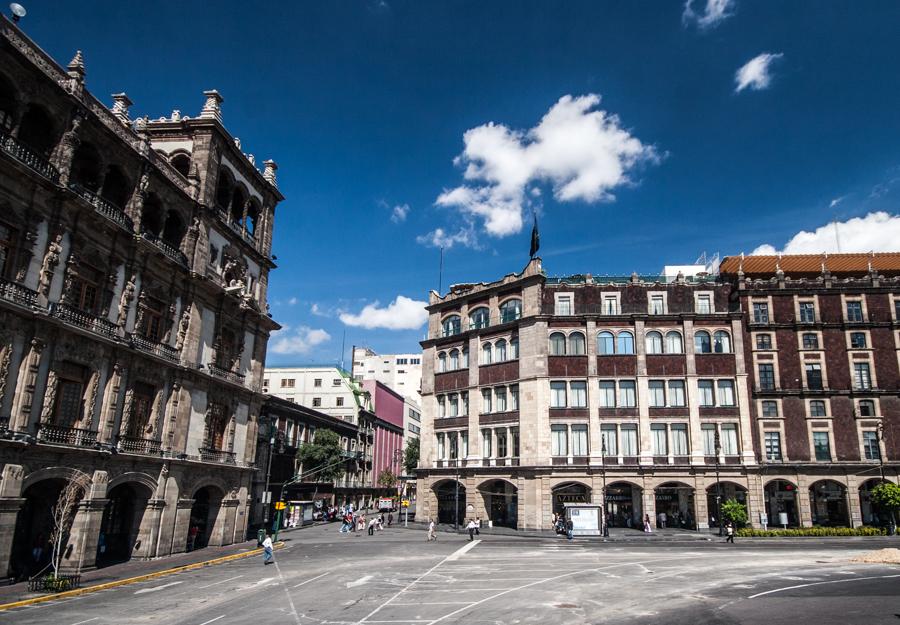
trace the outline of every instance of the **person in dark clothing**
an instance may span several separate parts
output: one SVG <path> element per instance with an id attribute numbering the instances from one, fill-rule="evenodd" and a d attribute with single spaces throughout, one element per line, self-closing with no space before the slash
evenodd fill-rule
<path id="1" fill-rule="evenodd" d="M 573 535 L 574 525 L 572 519 L 568 518 L 565 523 L 567 537 L 568 541 L 573 539 Z"/>

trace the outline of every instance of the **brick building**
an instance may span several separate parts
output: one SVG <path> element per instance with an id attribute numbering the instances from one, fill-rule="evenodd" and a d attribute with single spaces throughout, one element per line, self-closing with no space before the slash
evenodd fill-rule
<path id="1" fill-rule="evenodd" d="M 266 296 L 275 205 L 283 199 L 275 185 L 275 163 L 269 160 L 261 173 L 222 124 L 220 95 L 208 90 L 198 117 L 182 116 L 178 111 L 156 120 L 130 118 L 128 96 L 117 93 L 109 109 L 85 89 L 86 66 L 80 53 L 63 69 L 6 19 L 0 19 L 0 575 L 23 575 L 42 567 L 48 559 L 49 509 L 68 478 L 85 475 L 92 481 L 78 508 L 63 567 L 70 569 L 132 558 L 149 558 L 242 540 L 246 530 L 258 415 L 263 399 L 260 389 L 268 335 L 278 327 L 269 317 Z"/>

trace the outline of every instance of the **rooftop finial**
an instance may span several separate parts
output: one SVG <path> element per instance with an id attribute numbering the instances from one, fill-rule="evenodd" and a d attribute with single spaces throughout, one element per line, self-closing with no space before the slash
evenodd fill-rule
<path id="1" fill-rule="evenodd" d="M 271 159 L 264 161 L 265 168 L 263 174 L 264 179 L 268 181 L 271 185 L 277 187 L 277 182 L 276 173 L 278 166 L 276 162 Z"/>
<path id="2" fill-rule="evenodd" d="M 74 72 L 78 72 L 82 76 L 86 75 L 85 68 L 83 56 L 81 51 L 77 50 L 75 55 L 66 68 L 69 70 L 70 75 Z"/>
<path id="3" fill-rule="evenodd" d="M 130 123 L 129 112 L 129 107 L 133 104 L 129 97 L 124 92 L 111 95 L 114 103 L 111 111 L 123 124 L 127 125 Z"/>
<path id="4" fill-rule="evenodd" d="M 221 110 L 221 104 L 224 100 L 217 90 L 208 90 L 203 92 L 203 95 L 207 98 L 199 117 L 202 119 L 215 119 L 222 123 Z"/>

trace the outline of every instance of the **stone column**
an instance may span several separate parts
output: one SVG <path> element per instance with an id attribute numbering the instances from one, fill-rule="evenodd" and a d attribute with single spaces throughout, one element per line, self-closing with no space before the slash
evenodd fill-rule
<path id="1" fill-rule="evenodd" d="M 95 568 L 99 536 L 101 528 L 104 510 L 109 500 L 105 498 L 86 498 L 79 503 L 70 535 L 66 543 L 72 548 L 64 547 L 64 555 L 61 565 L 61 569 L 66 572 Z"/>
<path id="2" fill-rule="evenodd" d="M 7 464 L 3 468 L 0 478 L 0 578 L 12 573 L 10 569 L 14 537 L 18 514 L 25 502 L 22 496 L 22 480 L 25 472 L 21 465 Z"/>
<path id="3" fill-rule="evenodd" d="M 232 544 L 234 540 L 237 513 L 240 502 L 238 499 L 227 499 L 222 502 L 219 516 L 222 520 L 222 530 L 219 544 L 223 545 Z M 219 524 L 217 519 L 217 525 Z"/>
<path id="4" fill-rule="evenodd" d="M 170 555 L 178 553 L 182 553 L 186 551 L 187 540 L 190 527 L 190 519 L 191 511 L 194 501 L 193 499 L 179 499 L 176 505 L 174 526 L 169 551 L 165 552 L 165 541 L 163 541 L 163 546 L 159 555 Z"/>
<path id="5" fill-rule="evenodd" d="M 140 519 L 136 519 L 136 526 L 133 530 L 136 534 L 131 558 L 144 560 L 153 558 L 159 535 L 162 512 L 166 505 L 163 499 L 152 499 L 141 502 L 136 502 L 135 507 L 138 509 L 143 506 L 143 515 Z"/>
<path id="6" fill-rule="evenodd" d="M 34 338 L 31 342 L 26 356 L 23 361 L 21 372 L 19 378 L 21 382 L 16 390 L 11 417 L 10 430 L 27 431 L 32 423 L 32 408 L 34 400 L 35 389 L 38 379 L 42 356 L 46 347 L 46 342 L 39 338 Z"/>

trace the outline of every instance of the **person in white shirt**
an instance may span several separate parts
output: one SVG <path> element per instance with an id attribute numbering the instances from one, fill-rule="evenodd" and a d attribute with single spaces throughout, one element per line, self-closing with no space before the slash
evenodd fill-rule
<path id="1" fill-rule="evenodd" d="M 431 518 L 428 528 L 427 541 L 436 541 L 435 521 Z"/>
<path id="2" fill-rule="evenodd" d="M 273 555 L 273 543 L 271 538 L 268 534 L 262 544 L 263 548 L 263 554 L 264 566 L 274 562 Z"/>
<path id="3" fill-rule="evenodd" d="M 474 520 L 475 519 L 470 519 L 466 527 L 468 531 L 470 541 L 473 541 L 475 532 L 478 526 Z"/>

